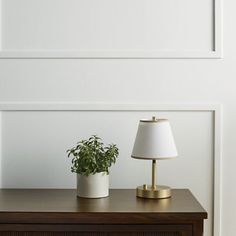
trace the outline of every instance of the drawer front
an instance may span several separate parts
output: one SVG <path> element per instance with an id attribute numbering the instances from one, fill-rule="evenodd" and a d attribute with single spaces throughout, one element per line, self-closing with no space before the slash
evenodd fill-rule
<path id="1" fill-rule="evenodd" d="M 1 232 L 1 236 L 188 236 L 190 235 L 185 233 L 187 232 L 85 232 L 87 233 L 81 232 Z"/>
<path id="2" fill-rule="evenodd" d="M 149 225 L 78 225 L 70 224 L 72 225 L 54 224 L 55 225 L 47 224 L 49 225 L 43 224 L 0 224 L 0 235 L 3 236 L 192 236 L 192 229 L 193 229 L 191 224 L 177 224 Z"/>

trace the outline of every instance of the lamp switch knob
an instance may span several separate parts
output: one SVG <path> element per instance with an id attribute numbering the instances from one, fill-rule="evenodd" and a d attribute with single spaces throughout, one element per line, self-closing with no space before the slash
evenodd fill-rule
<path id="1" fill-rule="evenodd" d="M 147 190 L 147 184 L 143 184 L 143 189 L 146 190 Z"/>

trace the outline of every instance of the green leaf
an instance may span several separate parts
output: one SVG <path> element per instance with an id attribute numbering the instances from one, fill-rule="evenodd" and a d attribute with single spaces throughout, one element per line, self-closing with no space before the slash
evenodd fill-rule
<path id="1" fill-rule="evenodd" d="M 79 141 L 76 146 L 66 151 L 69 158 L 72 156 L 72 164 L 71 171 L 75 173 L 81 174 L 86 176 L 97 173 L 101 172 L 105 172 L 109 175 L 109 167 L 116 162 L 119 154 L 119 150 L 115 144 L 109 144 L 108 146 L 104 146 L 104 144 L 101 139 L 101 138 L 96 135 L 92 135 L 89 139 Z"/>

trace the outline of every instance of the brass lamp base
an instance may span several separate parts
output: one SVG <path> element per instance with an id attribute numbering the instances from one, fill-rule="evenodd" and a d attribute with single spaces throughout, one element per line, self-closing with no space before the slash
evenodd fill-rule
<path id="1" fill-rule="evenodd" d="M 155 185 L 155 187 L 154 189 L 152 185 L 148 185 L 144 184 L 143 186 L 140 186 L 136 188 L 136 193 L 137 197 L 145 198 L 158 199 L 168 198 L 171 197 L 171 191 L 170 187 L 161 185 Z"/>

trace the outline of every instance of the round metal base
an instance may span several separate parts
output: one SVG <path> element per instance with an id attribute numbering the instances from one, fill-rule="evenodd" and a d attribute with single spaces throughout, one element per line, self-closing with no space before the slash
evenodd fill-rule
<path id="1" fill-rule="evenodd" d="M 158 199 L 167 198 L 171 197 L 171 191 L 170 187 L 166 186 L 157 185 L 155 189 L 153 189 L 151 185 L 145 185 L 137 187 L 136 192 L 137 197 L 145 198 Z"/>

